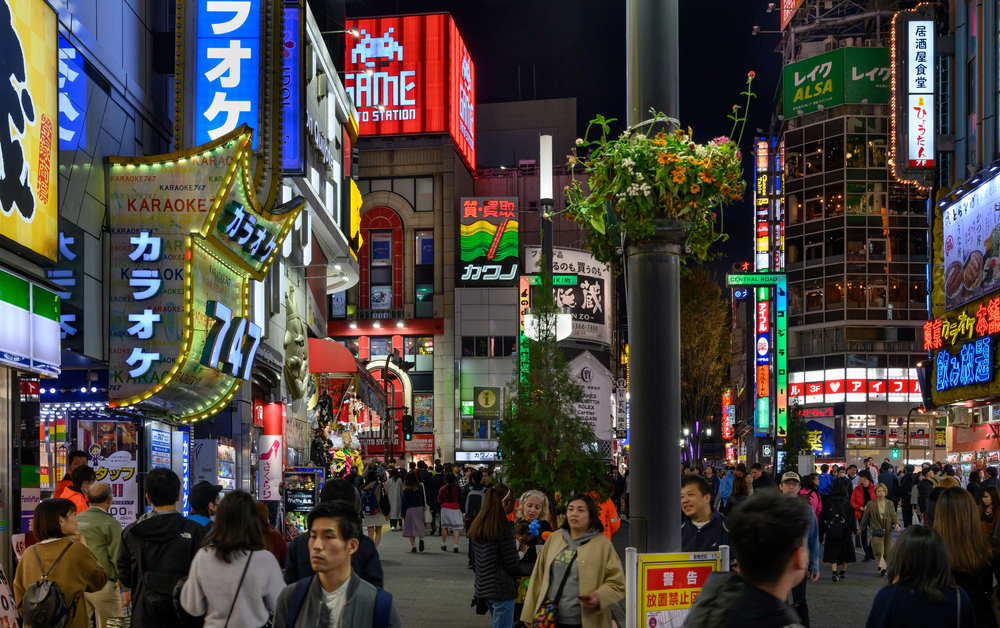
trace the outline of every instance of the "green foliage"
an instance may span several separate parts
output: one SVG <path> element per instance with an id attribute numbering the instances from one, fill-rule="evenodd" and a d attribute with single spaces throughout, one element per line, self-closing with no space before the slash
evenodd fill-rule
<path id="1" fill-rule="evenodd" d="M 779 472 L 798 471 L 798 456 L 808 448 L 808 436 L 805 419 L 802 415 L 800 405 L 794 404 L 789 407 L 788 416 L 788 425 L 784 448 L 785 453 L 783 467 Z"/>
<path id="2" fill-rule="evenodd" d="M 583 401 L 583 390 L 573 377 L 555 339 L 557 309 L 553 300 L 551 278 L 545 275 L 531 305 L 538 322 L 541 340 L 528 340 L 529 368 L 526 385 L 522 386 L 516 377 L 508 386 L 512 392 L 511 401 L 499 439 L 499 446 L 504 452 L 504 479 L 517 496 L 526 490 L 533 489 L 544 491 L 554 507 L 557 503 L 557 496 L 565 497 L 572 493 L 596 491 L 604 498 L 608 495 L 603 480 L 606 471 L 600 446 L 591 427 L 576 416 L 574 404 Z"/>

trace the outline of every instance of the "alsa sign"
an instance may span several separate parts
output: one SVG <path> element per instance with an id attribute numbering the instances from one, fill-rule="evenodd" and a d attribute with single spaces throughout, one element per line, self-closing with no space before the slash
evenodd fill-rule
<path id="1" fill-rule="evenodd" d="M 475 168 L 475 67 L 450 14 L 434 14 L 348 20 L 347 31 L 356 30 L 360 37 L 347 33 L 345 87 L 359 111 L 359 135 L 391 135 L 425 133 L 449 133 L 469 168 Z"/>

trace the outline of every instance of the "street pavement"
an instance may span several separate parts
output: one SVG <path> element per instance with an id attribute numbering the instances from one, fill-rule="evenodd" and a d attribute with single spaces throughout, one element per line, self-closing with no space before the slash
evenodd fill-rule
<path id="1" fill-rule="evenodd" d="M 440 536 L 425 538 L 425 552 L 412 554 L 408 539 L 403 538 L 400 531 L 384 533 L 378 549 L 385 576 L 385 587 L 393 596 L 405 628 L 487 628 L 492 625 L 489 615 L 478 616 L 470 606 L 474 588 L 474 574 L 468 567 L 468 541 L 463 532 L 459 542 L 460 554 L 453 553 L 450 538 L 447 552 L 441 552 Z M 886 583 L 884 578 L 878 577 L 873 563 L 862 563 L 859 549 L 858 562 L 849 566 L 846 580 L 836 583 L 832 582 L 829 565 L 821 565 L 821 578 L 815 583 L 808 583 L 807 592 L 811 628 L 839 628 L 864 626 L 875 594 Z M 623 562 L 628 539 L 628 524 L 624 522 L 612 540 Z M 625 618 L 623 611 L 615 617 Z"/>

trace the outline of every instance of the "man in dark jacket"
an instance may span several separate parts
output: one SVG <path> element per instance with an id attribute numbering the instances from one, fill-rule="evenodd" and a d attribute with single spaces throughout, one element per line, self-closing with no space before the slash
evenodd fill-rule
<path id="1" fill-rule="evenodd" d="M 755 463 L 751 465 L 751 470 L 750 472 L 753 479 L 753 488 L 754 492 L 767 488 L 776 488 L 777 486 L 772 478 L 767 472 L 763 470 L 763 466 L 759 463 Z"/>
<path id="2" fill-rule="evenodd" d="M 791 590 L 805 578 L 809 569 L 810 553 L 806 540 L 814 515 L 803 499 L 787 499 L 777 491 L 763 491 L 748 498 L 730 518 L 730 542 L 740 572 L 718 572 L 710 576 L 685 621 L 685 628 L 793 628 L 801 626 L 800 618 L 787 602 Z"/>
<path id="3" fill-rule="evenodd" d="M 900 486 L 899 481 L 890 463 L 882 463 L 881 472 L 878 477 L 878 483 L 884 484 L 887 488 L 887 492 L 886 499 L 893 503 L 894 511 L 898 506 L 900 495 Z"/>
<path id="4" fill-rule="evenodd" d="M 435 473 L 426 484 L 427 502 L 432 514 L 431 530 L 430 535 L 433 536 L 437 533 L 437 523 L 441 508 L 437 498 L 439 491 L 446 483 L 443 465 L 439 464 L 435 466 Z"/>
<path id="5" fill-rule="evenodd" d="M 912 526 L 913 514 L 913 508 L 911 496 L 916 475 L 912 464 L 906 464 L 904 468 L 905 473 L 900 481 L 900 496 L 902 504 L 903 523 L 904 527 Z"/>
<path id="6" fill-rule="evenodd" d="M 352 572 L 376 587 L 383 588 L 383 571 L 378 552 L 373 540 L 366 535 L 361 535 L 358 548 L 351 556 L 351 566 Z M 292 584 L 315 573 L 311 565 L 310 554 L 308 545 L 309 534 L 302 534 L 293 539 L 288 548 L 284 577 L 285 583 Z M 357 490 L 347 479 L 327 480 L 323 486 L 320 496 L 320 502 L 345 502 L 351 505 L 356 513 L 361 510 L 361 499 Z"/>
<path id="7" fill-rule="evenodd" d="M 934 476 L 935 478 L 935 472 L 933 467 L 929 467 L 924 469 L 921 475 L 922 476 L 917 485 L 918 489 L 918 508 L 921 516 L 924 517 L 927 511 L 927 500 L 931 493 L 935 487 Z"/>
<path id="8" fill-rule="evenodd" d="M 982 482 L 982 490 L 989 486 L 993 486 L 1000 490 L 1000 478 L 998 478 L 998 468 L 994 466 L 987 466 L 986 471 L 987 479 Z"/>
<path id="9" fill-rule="evenodd" d="M 708 552 L 718 551 L 719 545 L 728 545 L 728 531 L 726 527 L 726 518 L 712 509 L 711 504 L 712 497 L 710 485 L 705 478 L 696 474 L 688 474 L 681 478 L 681 508 L 684 515 L 682 519 L 682 551 L 687 552 L 703 551 Z"/>
<path id="10" fill-rule="evenodd" d="M 160 468 L 149 471 L 145 481 L 146 498 L 154 509 L 124 529 L 116 562 L 122 587 L 130 590 L 122 592 L 124 604 L 132 606 L 131 628 L 175 628 L 181 624 L 174 607 L 173 592 L 177 582 L 188 574 L 193 557 L 201 547 L 205 532 L 204 526 L 185 518 L 175 508 L 180 496 L 181 481 L 172 470 Z"/>

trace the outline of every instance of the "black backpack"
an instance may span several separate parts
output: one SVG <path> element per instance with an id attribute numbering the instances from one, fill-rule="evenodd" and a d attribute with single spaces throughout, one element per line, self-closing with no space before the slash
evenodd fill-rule
<path id="1" fill-rule="evenodd" d="M 837 504 L 831 511 L 826 521 L 826 537 L 831 539 L 838 540 L 843 539 L 847 525 L 847 521 L 843 513 L 842 504 Z"/>
<path id="2" fill-rule="evenodd" d="M 22 614 L 24 618 L 26 628 L 64 628 L 71 620 L 79 595 L 68 605 L 64 595 L 56 582 L 47 580 L 48 576 L 72 544 L 70 541 L 59 555 L 48 571 L 44 570 L 37 552 L 37 547 L 32 547 L 42 573 L 39 580 L 27 586 L 25 592 L 22 603 Z"/>
<path id="3" fill-rule="evenodd" d="M 374 487 L 363 491 L 362 500 L 362 510 L 365 515 L 373 515 L 379 513 L 379 503 L 376 497 Z"/>
<path id="4" fill-rule="evenodd" d="M 133 604 L 142 606 L 145 617 L 168 618 L 175 618 L 182 619 L 178 612 L 174 602 L 175 589 L 180 579 L 187 576 L 187 572 L 167 571 L 160 571 L 147 569 L 144 556 L 148 545 L 160 546 L 164 544 L 148 539 L 140 539 L 138 557 L 138 563 L 142 585 L 142 594 L 140 600 L 133 600 Z M 183 618 L 183 625 L 196 627 L 198 619 L 188 616 Z M 191 549 L 185 554 L 192 555 Z"/>
<path id="5" fill-rule="evenodd" d="M 474 489 L 470 487 L 469 493 L 466 497 L 465 512 L 466 519 L 471 521 L 475 519 L 481 509 L 485 496 L 485 488 L 479 489 Z"/>
<path id="6" fill-rule="evenodd" d="M 383 515 L 388 518 L 390 516 L 391 506 L 390 501 L 388 497 L 387 491 L 384 483 L 380 483 L 381 492 L 381 496 L 379 500 L 379 508 Z"/>

